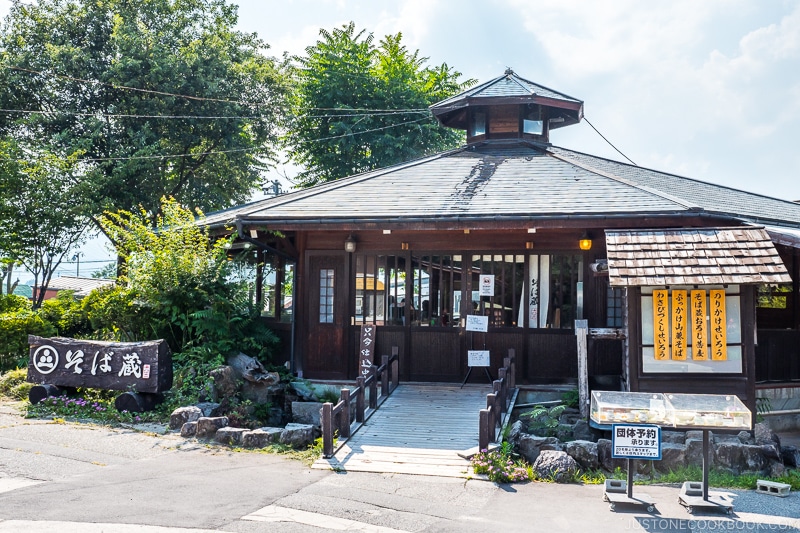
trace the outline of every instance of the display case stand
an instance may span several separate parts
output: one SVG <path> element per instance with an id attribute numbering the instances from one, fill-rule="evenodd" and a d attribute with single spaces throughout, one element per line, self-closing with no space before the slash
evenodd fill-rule
<path id="1" fill-rule="evenodd" d="M 693 514 L 696 509 L 710 509 L 721 510 L 730 515 L 733 510 L 733 504 L 729 497 L 722 493 L 716 492 L 709 492 L 708 481 L 709 483 L 709 470 L 711 461 L 709 456 L 710 452 L 710 438 L 708 429 L 703 429 L 702 471 L 703 471 L 702 483 L 688 481 L 684 483 L 678 497 L 678 502 L 685 507 L 688 513 Z"/>
<path id="2" fill-rule="evenodd" d="M 620 480 L 606 480 L 605 489 L 603 499 L 609 503 L 609 507 L 611 511 L 615 511 L 617 504 L 633 505 L 644 506 L 648 512 L 652 513 L 655 509 L 654 501 L 646 494 L 638 494 L 635 498 L 633 495 L 633 484 L 634 462 L 630 457 L 627 461 L 627 482 Z"/>

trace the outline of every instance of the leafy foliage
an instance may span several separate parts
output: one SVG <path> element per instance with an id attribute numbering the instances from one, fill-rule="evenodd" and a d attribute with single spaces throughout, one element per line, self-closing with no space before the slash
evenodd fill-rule
<path id="1" fill-rule="evenodd" d="M 97 325 L 121 334 L 130 340 L 153 338 L 166 339 L 174 353 L 190 352 L 194 358 L 201 353 L 207 359 L 240 351 L 261 359 L 267 359 L 277 343 L 277 338 L 259 319 L 258 312 L 249 298 L 247 281 L 234 277 L 236 261 L 228 261 L 227 248 L 228 241 L 222 240 L 212 244 L 208 234 L 195 223 L 195 215 L 172 199 L 163 199 L 155 227 L 151 227 L 147 212 L 133 213 L 123 211 L 104 215 L 102 222 L 104 229 L 119 243 L 118 252 L 125 262 L 127 271 L 118 280 L 122 289 L 98 293 L 98 298 L 105 298 L 116 312 L 106 317 L 96 314 L 88 316 Z"/>
<path id="2" fill-rule="evenodd" d="M 71 291 L 60 291 L 55 298 L 44 301 L 41 307 L 39 314 L 41 318 L 55 327 L 57 336 L 79 338 L 89 333 L 91 329 L 87 314 L 87 306 L 80 301 L 75 299 Z"/>
<path id="3" fill-rule="evenodd" d="M 388 35 L 376 45 L 372 34 L 357 30 L 353 22 L 331 31 L 320 29 L 320 38 L 316 44 L 307 48 L 305 57 L 294 57 L 294 64 L 289 67 L 297 85 L 293 101 L 294 112 L 285 141 L 291 158 L 306 169 L 297 177 L 301 186 L 309 186 L 353 174 L 387 166 L 457 146 L 463 138 L 459 132 L 439 126 L 427 109 L 431 104 L 456 94 L 475 81 L 458 81 L 461 74 L 445 64 L 429 68 L 426 58 L 408 50 L 402 42 L 402 34 Z"/>
<path id="4" fill-rule="evenodd" d="M 559 425 L 559 418 L 563 413 L 567 406 L 563 404 L 560 404 L 549 408 L 541 405 L 534 406 L 532 410 L 520 414 L 520 418 L 524 418 L 529 419 L 528 426 L 529 431 L 542 430 L 553 430 Z"/>
<path id="5" fill-rule="evenodd" d="M 267 45 L 255 35 L 236 31 L 237 8 L 221 0 L 149 0 L 141 3 L 122 0 L 43 0 L 33 3 L 14 2 L 0 34 L 0 62 L 0 108 L 25 111 L 0 116 L 0 134 L 19 139 L 23 145 L 36 148 L 34 155 L 48 153 L 58 157 L 77 156 L 86 194 L 74 197 L 71 204 L 82 204 L 95 219 L 105 210 L 134 209 L 141 204 L 148 212 L 157 213 L 161 196 L 172 195 L 185 204 L 211 210 L 246 201 L 259 184 L 261 171 L 271 159 L 284 106 L 285 85 L 273 59 L 264 56 Z"/>
<path id="6" fill-rule="evenodd" d="M 14 295 L 0 296 L 0 372 L 27 365 L 29 348 L 28 339 L 29 334 L 45 336 L 53 335 L 55 331 L 54 327 L 43 319 L 30 308 L 30 303 L 20 301 L 26 299 Z"/>
<path id="7" fill-rule="evenodd" d="M 572 408 L 578 408 L 579 404 L 579 392 L 577 388 L 564 392 L 561 396 L 561 400 L 567 407 Z"/>
<path id="8" fill-rule="evenodd" d="M 29 147 L 25 148 L 16 141 L 0 138 L 0 227 L 0 255 L 15 263 L 24 267 L 34 275 L 34 285 L 46 288 L 54 272 L 69 253 L 82 243 L 86 229 L 89 225 L 89 215 L 85 205 L 78 200 L 90 194 L 91 187 L 82 177 L 82 173 L 78 167 L 76 154 L 60 157 L 52 153 Z M 34 308 L 38 308 L 44 299 L 45 289 L 35 291 Z"/>
<path id="9" fill-rule="evenodd" d="M 34 385 L 26 382 L 27 372 L 27 368 L 18 368 L 20 369 L 10 370 L 4 374 L 0 374 L 0 396 L 4 396 L 16 400 L 23 400 L 27 398 L 29 390 Z"/>

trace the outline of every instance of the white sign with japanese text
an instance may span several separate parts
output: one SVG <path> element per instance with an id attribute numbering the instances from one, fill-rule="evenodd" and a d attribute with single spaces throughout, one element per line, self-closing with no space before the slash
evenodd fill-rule
<path id="1" fill-rule="evenodd" d="M 643 425 L 613 424 L 612 429 L 612 458 L 620 458 L 656 460 L 661 460 L 661 428 L 656 425 Z"/>
<path id="2" fill-rule="evenodd" d="M 484 332 L 488 332 L 488 316 L 474 315 L 467 315 L 466 320 L 466 331 Z"/>
<path id="3" fill-rule="evenodd" d="M 486 367 L 490 366 L 490 352 L 487 350 L 468 350 L 468 367 Z"/>

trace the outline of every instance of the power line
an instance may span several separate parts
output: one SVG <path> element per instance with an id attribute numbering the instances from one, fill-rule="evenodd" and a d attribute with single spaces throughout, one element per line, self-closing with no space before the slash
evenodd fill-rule
<path id="1" fill-rule="evenodd" d="M 192 157 L 232 153 L 238 153 L 257 150 L 258 146 L 246 148 L 192 153 L 186 154 L 164 155 L 138 156 L 111 157 L 85 158 L 80 161 L 87 162 L 117 161 L 138 160 L 145 160 L 166 159 Z M 430 119 L 432 117 L 425 117 L 420 119 L 390 125 L 357 132 L 350 133 L 315 139 L 310 142 L 317 142 L 355 136 L 420 122 Z"/>
<path id="2" fill-rule="evenodd" d="M 599 136 L 615 150 L 633 165 L 637 167 L 636 163 L 629 158 L 622 152 L 603 135 L 594 127 L 584 114 L 583 120 L 586 121 Z"/>
<path id="3" fill-rule="evenodd" d="M 255 120 L 274 121 L 273 117 L 237 115 L 208 116 L 198 115 L 148 115 L 132 114 L 80 112 L 64 110 L 41 111 L 37 110 L 5 109 L 0 109 L 0 112 L 8 114 L 41 115 L 69 115 L 77 117 L 114 118 L 166 119 L 173 120 Z M 314 115 L 300 114 L 296 116 L 304 118 L 324 118 L 386 116 L 412 114 L 427 114 L 431 112 L 427 109 L 388 110 L 379 110 L 375 111 L 367 110 L 362 113 L 345 113 Z M 342 111 L 353 111 L 355 109 L 341 108 Z M 337 110 L 333 107 L 328 110 Z M 322 110 L 318 108 L 314 110 Z"/>
<path id="4" fill-rule="evenodd" d="M 196 96 L 145 89 L 103 82 L 96 80 L 91 80 L 65 75 L 45 72 L 27 68 L 8 65 L 7 69 L 42 75 L 40 74 L 50 75 L 55 77 L 77 82 L 108 87 L 118 89 L 134 91 L 149 94 L 153 94 L 161 96 L 171 96 L 196 101 L 207 101 L 242 105 L 241 101 L 219 98 L 200 97 Z M 255 104 L 245 104 L 248 105 L 260 105 L 260 102 Z"/>

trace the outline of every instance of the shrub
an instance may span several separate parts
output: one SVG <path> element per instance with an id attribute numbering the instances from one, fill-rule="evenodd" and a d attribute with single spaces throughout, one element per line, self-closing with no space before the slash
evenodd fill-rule
<path id="1" fill-rule="evenodd" d="M 502 447 L 495 451 L 491 451 L 483 450 L 472 457 L 471 462 L 473 470 L 476 474 L 483 474 L 487 475 L 490 481 L 501 483 L 521 482 L 530 480 L 530 476 L 528 467 L 521 459 L 517 459 L 512 456 L 510 443 L 504 442 Z"/>
<path id="2" fill-rule="evenodd" d="M 4 374 L 0 374 L 0 395 L 16 400 L 23 400 L 28 397 L 28 393 L 33 384 L 26 382 L 27 372 L 27 368 L 18 368 L 20 369 L 10 370 Z"/>
<path id="3" fill-rule="evenodd" d="M 29 355 L 28 335 L 51 336 L 55 334 L 55 328 L 33 312 L 25 310 L 16 312 L 0 314 L 0 372 L 26 366 Z"/>
<path id="4" fill-rule="evenodd" d="M 56 335 L 76 338 L 85 337 L 91 335 L 92 329 L 81 301 L 75 298 L 72 291 L 60 291 L 55 298 L 44 301 L 38 313 L 43 320 L 50 323 L 56 329 Z"/>

